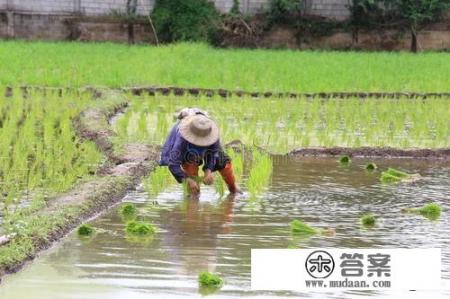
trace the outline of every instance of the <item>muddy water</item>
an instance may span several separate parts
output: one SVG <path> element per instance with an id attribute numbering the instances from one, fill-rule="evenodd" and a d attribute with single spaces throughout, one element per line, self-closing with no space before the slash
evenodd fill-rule
<path id="1" fill-rule="evenodd" d="M 443 277 L 448 285 L 450 278 L 450 221 L 448 215 L 450 204 L 450 164 L 429 161 L 415 162 L 408 160 L 376 160 L 381 169 L 392 166 L 423 175 L 422 180 L 412 184 L 389 186 L 378 183 L 379 172 L 372 174 L 360 168 L 367 160 L 356 160 L 348 167 L 340 167 L 334 159 L 297 159 L 275 158 L 274 163 L 274 176 L 270 188 L 259 201 L 249 202 L 246 198 L 219 199 L 213 189 L 203 188 L 200 201 L 183 200 L 182 190 L 176 184 L 155 198 L 150 198 L 143 192 L 134 192 L 124 199 L 138 205 L 141 217 L 152 221 L 160 231 L 153 239 L 137 240 L 127 238 L 123 231 L 124 225 L 116 210 L 112 210 L 92 223 L 100 232 L 86 241 L 73 234 L 43 255 L 20 273 L 7 277 L 0 289 L 0 298 L 163 298 L 200 297 L 196 277 L 199 272 L 207 269 L 221 274 L 226 281 L 222 290 L 211 296 L 221 298 L 260 296 L 265 298 L 302 296 L 316 298 L 359 298 L 363 296 L 383 297 L 434 298 L 450 296 L 450 291 L 406 292 L 336 292 L 321 293 L 250 292 L 250 248 L 322 247 L 357 248 L 418 248 L 439 247 L 443 249 Z M 318 236 L 308 239 L 292 238 L 286 223 L 298 218 L 316 227 L 334 227 L 337 234 L 333 237 Z M 433 222 L 419 216 L 399 213 L 401 208 L 419 206 L 432 201 L 440 203 L 444 211 L 440 219 Z M 372 212 L 382 217 L 382 221 L 375 229 L 367 230 L 360 228 L 359 217 L 363 212 Z"/>

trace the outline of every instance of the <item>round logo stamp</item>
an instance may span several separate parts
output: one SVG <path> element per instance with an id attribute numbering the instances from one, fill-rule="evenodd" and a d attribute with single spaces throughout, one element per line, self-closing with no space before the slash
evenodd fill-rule
<path id="1" fill-rule="evenodd" d="M 327 252 L 322 250 L 318 250 L 311 253 L 307 258 L 305 264 L 306 269 L 309 275 L 314 278 L 321 279 L 326 278 L 331 275 L 335 267 L 335 263 L 333 257 Z"/>

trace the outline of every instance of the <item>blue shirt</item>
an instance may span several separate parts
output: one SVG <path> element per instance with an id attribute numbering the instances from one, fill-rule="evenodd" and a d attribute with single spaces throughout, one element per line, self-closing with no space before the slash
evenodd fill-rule
<path id="1" fill-rule="evenodd" d="M 162 149 L 160 164 L 162 166 L 167 166 L 177 181 L 181 183 L 187 176 L 180 166 L 185 162 L 194 163 L 200 165 L 204 163 L 203 171 L 209 169 L 209 170 L 213 171 L 217 160 L 220 147 L 220 142 L 219 140 L 213 144 L 207 147 L 201 147 L 190 143 L 182 137 L 178 130 L 179 121 L 172 129 Z"/>

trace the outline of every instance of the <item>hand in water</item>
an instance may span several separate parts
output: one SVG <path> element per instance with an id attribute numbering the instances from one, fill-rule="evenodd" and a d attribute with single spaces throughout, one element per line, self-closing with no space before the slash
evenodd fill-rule
<path id="1" fill-rule="evenodd" d="M 212 185 L 214 182 L 214 177 L 211 171 L 210 170 L 206 170 L 205 173 L 205 175 L 203 179 L 203 183 L 206 185 Z"/>
<path id="2" fill-rule="evenodd" d="M 198 184 L 195 180 L 191 178 L 187 178 L 186 181 L 186 183 L 192 195 L 198 195 L 200 191 L 199 185 Z"/>

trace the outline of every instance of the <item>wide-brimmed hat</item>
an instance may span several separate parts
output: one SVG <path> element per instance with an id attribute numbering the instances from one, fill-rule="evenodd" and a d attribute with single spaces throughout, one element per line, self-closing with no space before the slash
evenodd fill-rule
<path id="1" fill-rule="evenodd" d="M 179 125 L 179 131 L 182 137 L 190 143 L 195 145 L 204 147 L 209 146 L 215 143 L 219 138 L 219 131 L 218 127 L 215 122 L 211 119 L 205 116 L 200 114 L 188 116 L 182 119 Z"/>

